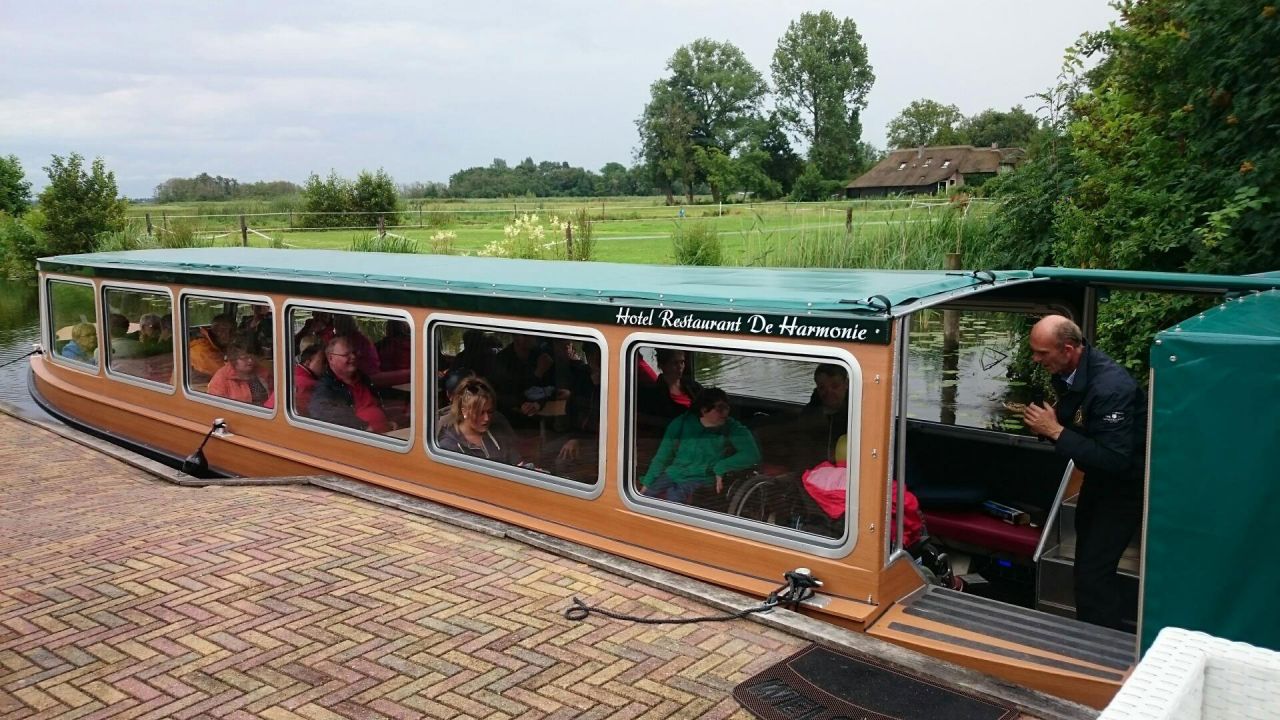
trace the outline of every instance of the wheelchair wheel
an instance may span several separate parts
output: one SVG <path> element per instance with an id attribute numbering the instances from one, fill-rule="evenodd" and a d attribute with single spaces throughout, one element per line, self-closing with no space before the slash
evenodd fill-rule
<path id="1" fill-rule="evenodd" d="M 736 489 L 729 505 L 729 512 L 733 515 L 756 521 L 786 526 L 791 520 L 793 515 L 793 499 L 787 487 L 776 478 L 759 476 L 742 481 Z"/>

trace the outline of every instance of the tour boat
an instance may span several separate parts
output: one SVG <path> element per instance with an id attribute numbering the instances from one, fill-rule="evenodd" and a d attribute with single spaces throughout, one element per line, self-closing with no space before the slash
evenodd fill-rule
<path id="1" fill-rule="evenodd" d="M 1160 627 L 1177 625 L 1270 647 L 1280 646 L 1280 631 L 1267 609 L 1277 577 L 1254 559 L 1275 507 L 1280 418 L 1280 276 L 1213 276 L 1040 268 L 1033 271 L 913 271 L 716 268 L 535 261 L 493 258 L 237 248 L 119 251 L 40 259 L 42 354 L 32 358 L 31 389 L 41 406 L 70 424 L 175 463 L 197 472 L 244 476 L 337 475 L 408 493 L 763 598 L 790 571 L 805 567 L 822 585 L 800 607 L 808 614 L 1043 691 L 1100 707 L 1109 700 Z M 1080 473 L 1048 443 L 1028 433 L 1007 405 L 1037 400 L 1036 384 L 1024 382 L 1026 329 L 1045 313 L 1069 315 L 1093 338 L 1101 301 L 1134 290 L 1197 293 L 1205 309 L 1159 335 L 1151 349 L 1146 521 L 1121 565 L 1134 597 L 1133 633 L 1088 625 L 1073 619 L 1072 517 Z M 936 555 L 920 558 L 907 509 L 915 498 Z"/>

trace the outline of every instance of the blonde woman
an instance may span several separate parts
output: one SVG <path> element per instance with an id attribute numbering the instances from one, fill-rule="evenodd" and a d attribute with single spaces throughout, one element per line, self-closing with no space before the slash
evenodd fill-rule
<path id="1" fill-rule="evenodd" d="M 476 376 L 463 380 L 457 387 L 449 412 L 442 421 L 437 440 L 442 449 L 513 465 L 522 465 L 521 458 L 517 446 L 517 439 L 507 420 L 495 410 L 496 394 L 486 381 Z"/>
<path id="2" fill-rule="evenodd" d="M 90 323 L 82 322 L 73 326 L 71 332 L 72 339 L 61 349 L 60 354 L 65 358 L 93 365 L 97 364 L 96 352 L 98 343 L 95 326 Z"/>

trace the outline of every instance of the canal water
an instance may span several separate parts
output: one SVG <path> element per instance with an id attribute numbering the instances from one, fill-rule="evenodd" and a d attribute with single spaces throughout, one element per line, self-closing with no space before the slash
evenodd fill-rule
<path id="1" fill-rule="evenodd" d="M 31 399 L 27 387 L 28 364 L 24 357 L 38 340 L 38 310 L 36 283 L 7 280 L 0 276 L 0 400 L 17 407 L 25 413 L 47 417 Z"/>

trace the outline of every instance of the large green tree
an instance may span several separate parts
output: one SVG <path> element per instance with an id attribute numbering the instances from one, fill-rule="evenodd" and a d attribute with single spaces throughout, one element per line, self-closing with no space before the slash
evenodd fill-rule
<path id="1" fill-rule="evenodd" d="M 0 211 L 15 217 L 22 215 L 30 206 L 30 183 L 24 180 L 25 175 L 19 159 L 14 155 L 0 156 Z"/>
<path id="2" fill-rule="evenodd" d="M 1034 116 L 1019 105 L 1006 112 L 990 109 L 964 119 L 959 125 L 958 132 L 961 142 L 978 147 L 1029 147 L 1039 130 L 1039 124 Z"/>
<path id="3" fill-rule="evenodd" d="M 697 182 L 708 181 L 715 199 L 719 200 L 726 189 L 721 183 L 732 174 L 724 173 L 722 165 L 744 144 L 751 126 L 758 121 L 760 105 L 768 89 L 763 77 L 736 46 L 704 38 L 677 49 L 667 64 L 669 75 L 651 85 L 651 99 L 637 123 L 641 138 L 640 155 L 653 170 L 659 185 L 666 188 L 671 199 L 670 187 L 679 179 L 691 203 L 693 187 Z"/>
<path id="4" fill-rule="evenodd" d="M 831 180 L 847 180 L 860 164 L 861 113 L 865 108 L 867 95 L 875 79 L 868 58 L 866 47 L 852 19 L 837 19 L 830 11 L 806 13 L 789 24 L 774 53 L 771 66 L 778 110 L 788 128 L 809 143 L 809 160 L 824 178 Z"/>
<path id="5" fill-rule="evenodd" d="M 113 172 L 107 171 L 101 158 L 96 158 L 87 171 L 84 166 L 84 158 L 76 152 L 64 158 L 54 154 L 48 167 L 44 168 L 49 178 L 49 183 L 39 196 L 46 245 L 42 251 L 61 254 L 91 252 L 96 249 L 97 237 L 103 233 L 124 230 L 127 201 L 119 197 L 118 187 Z"/>
<path id="6" fill-rule="evenodd" d="M 961 140 L 956 128 L 965 119 L 956 105 L 946 105 L 930 99 L 920 99 L 912 102 L 887 124 L 887 140 L 891 148 L 906 148 L 924 146 L 957 144 Z"/>

